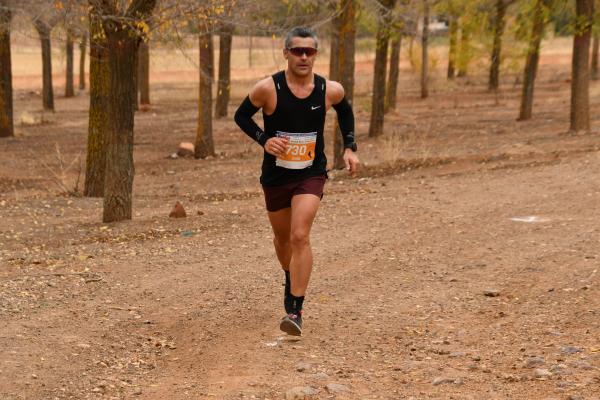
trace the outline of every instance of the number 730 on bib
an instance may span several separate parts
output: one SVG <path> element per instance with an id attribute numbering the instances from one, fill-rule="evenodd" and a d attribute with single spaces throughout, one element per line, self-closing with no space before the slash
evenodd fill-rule
<path id="1" fill-rule="evenodd" d="M 277 131 L 277 137 L 287 137 L 289 140 L 285 154 L 277 158 L 276 163 L 277 166 L 289 169 L 301 169 L 306 168 L 312 165 L 315 157 L 315 153 L 317 133 L 315 132 L 301 133 L 295 133 L 283 132 Z"/>

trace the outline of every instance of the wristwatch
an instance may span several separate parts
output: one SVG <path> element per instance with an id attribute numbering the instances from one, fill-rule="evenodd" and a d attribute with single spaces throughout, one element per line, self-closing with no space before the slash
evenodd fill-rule
<path id="1" fill-rule="evenodd" d="M 358 151 L 357 150 L 357 146 L 356 142 L 355 142 L 348 144 L 343 147 L 346 149 L 350 149 L 354 152 Z"/>

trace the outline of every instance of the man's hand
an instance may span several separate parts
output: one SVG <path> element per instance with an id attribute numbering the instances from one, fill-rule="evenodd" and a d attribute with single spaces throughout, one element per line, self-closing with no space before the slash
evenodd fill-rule
<path id="1" fill-rule="evenodd" d="M 290 138 L 284 137 L 274 137 L 268 139 L 265 143 L 264 148 L 266 152 L 272 155 L 277 157 L 281 156 L 286 153 L 288 143 Z"/>
<path id="2" fill-rule="evenodd" d="M 344 150 L 343 158 L 345 165 L 346 169 L 350 174 L 354 174 L 357 170 L 360 162 L 355 152 L 348 148 Z"/>

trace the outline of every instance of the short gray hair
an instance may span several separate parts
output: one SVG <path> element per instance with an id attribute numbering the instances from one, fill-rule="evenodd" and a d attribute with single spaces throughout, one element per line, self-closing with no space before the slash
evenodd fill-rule
<path id="1" fill-rule="evenodd" d="M 294 37 L 300 37 L 304 38 L 311 37 L 315 42 L 315 48 L 318 48 L 318 39 L 316 33 L 310 27 L 304 26 L 298 26 L 300 27 L 295 27 L 288 32 L 285 39 L 285 49 L 290 48 L 291 42 Z"/>

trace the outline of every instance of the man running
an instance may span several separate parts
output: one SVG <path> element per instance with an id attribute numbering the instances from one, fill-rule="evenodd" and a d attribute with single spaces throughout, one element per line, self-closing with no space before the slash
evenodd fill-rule
<path id="1" fill-rule="evenodd" d="M 331 106 L 336 110 L 345 148 L 343 157 L 347 171 L 351 173 L 356 171 L 359 161 L 356 155 L 357 146 L 354 140 L 354 118 L 352 109 L 345 96 L 343 87 L 337 82 L 330 81 L 312 72 L 318 49 L 318 41 L 315 32 L 306 27 L 296 27 L 286 35 L 283 55 L 287 62 L 287 68 L 257 83 L 236 111 L 235 121 L 244 132 L 264 148 L 261 179 L 268 215 L 274 234 L 274 245 L 277 257 L 285 273 L 284 307 L 287 315 L 281 320 L 280 329 L 290 335 L 301 335 L 303 302 L 311 274 L 313 259 L 309 238 L 311 227 L 319 206 L 327 176 L 323 134 L 326 113 Z M 251 118 L 259 109 L 263 109 L 264 131 Z"/>

